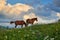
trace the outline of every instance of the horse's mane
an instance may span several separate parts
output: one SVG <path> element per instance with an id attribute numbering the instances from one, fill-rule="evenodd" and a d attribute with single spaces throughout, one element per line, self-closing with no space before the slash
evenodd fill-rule
<path id="1" fill-rule="evenodd" d="M 32 18 L 32 20 L 34 19 L 38 19 L 36 18 Z"/>
<path id="2" fill-rule="evenodd" d="M 14 22 L 16 21 L 12 21 L 10 22 Z"/>

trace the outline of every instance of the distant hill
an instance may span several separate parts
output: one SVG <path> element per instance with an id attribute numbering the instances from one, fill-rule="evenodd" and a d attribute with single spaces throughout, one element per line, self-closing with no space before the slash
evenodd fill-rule
<path id="1" fill-rule="evenodd" d="M 31 26 L 23 28 L 14 28 L 5 30 L 3 29 L 4 30 L 0 29 L 0 40 L 60 40 L 60 22 L 56 22 L 58 23 L 45 24 L 41 24 L 43 25 L 38 24 Z"/>

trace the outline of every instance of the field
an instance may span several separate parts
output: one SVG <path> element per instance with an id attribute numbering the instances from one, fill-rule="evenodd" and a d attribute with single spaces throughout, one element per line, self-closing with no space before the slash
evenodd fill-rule
<path id="1" fill-rule="evenodd" d="M 0 29 L 0 40 L 60 40 L 60 22 L 56 22 L 58 23 L 46 24 L 38 24 L 31 26 L 23 28 L 18 28 L 6 29 L 2 29 L 4 28 Z"/>

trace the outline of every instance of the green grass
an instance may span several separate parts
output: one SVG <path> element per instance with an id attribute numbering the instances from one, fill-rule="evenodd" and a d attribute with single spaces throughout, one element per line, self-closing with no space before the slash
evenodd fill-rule
<path id="1" fill-rule="evenodd" d="M 46 40 L 52 40 L 50 39 L 54 38 L 54 40 L 60 40 L 60 22 L 57 23 L 47 24 L 39 25 L 41 24 L 39 24 L 27 27 L 23 28 L 18 28 L 14 29 L 16 28 L 8 29 L 0 29 L 0 40 L 44 40 L 46 37 Z"/>

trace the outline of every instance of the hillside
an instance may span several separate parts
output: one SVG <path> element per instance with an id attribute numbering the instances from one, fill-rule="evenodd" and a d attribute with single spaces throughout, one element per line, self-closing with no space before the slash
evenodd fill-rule
<path id="1" fill-rule="evenodd" d="M 48 24 L 39 25 L 41 24 L 39 24 L 27 27 L 23 28 L 18 28 L 14 29 L 16 28 L 8 29 L 0 29 L 0 40 L 60 40 L 60 22 L 56 23 Z"/>

